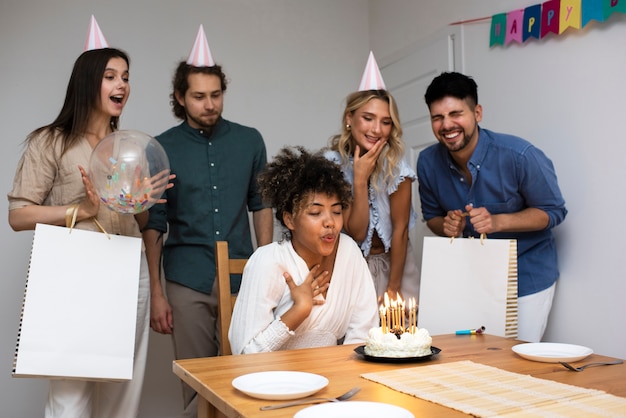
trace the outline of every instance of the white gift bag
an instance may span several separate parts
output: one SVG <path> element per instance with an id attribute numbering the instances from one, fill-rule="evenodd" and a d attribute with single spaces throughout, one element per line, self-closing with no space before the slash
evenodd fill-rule
<path id="1" fill-rule="evenodd" d="M 121 381 L 132 379 L 141 250 L 141 239 L 41 224 L 37 224 L 35 230 L 14 361 L 13 377 L 34 377 Z"/>
<path id="2" fill-rule="evenodd" d="M 476 329 L 484 326 L 488 334 L 517 338 L 517 240 L 499 239 L 488 239 L 424 237 L 418 320 L 418 325 L 429 330 L 431 335 L 447 334 L 454 333 L 459 330 Z"/>

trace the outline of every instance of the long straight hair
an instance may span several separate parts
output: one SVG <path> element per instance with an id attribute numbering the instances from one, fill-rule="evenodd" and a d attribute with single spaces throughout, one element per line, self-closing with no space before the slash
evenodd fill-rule
<path id="1" fill-rule="evenodd" d="M 129 57 L 124 51 L 113 48 L 102 48 L 83 52 L 76 60 L 68 84 L 64 103 L 59 114 L 53 122 L 35 130 L 27 137 L 27 141 L 43 133 L 47 133 L 47 140 L 52 141 L 58 140 L 62 142 L 62 154 L 74 145 L 86 131 L 90 116 L 98 109 L 101 98 L 101 87 L 106 66 L 111 58 L 122 58 L 130 65 Z M 110 118 L 110 126 L 113 131 L 118 130 L 119 117 L 115 116 Z"/>

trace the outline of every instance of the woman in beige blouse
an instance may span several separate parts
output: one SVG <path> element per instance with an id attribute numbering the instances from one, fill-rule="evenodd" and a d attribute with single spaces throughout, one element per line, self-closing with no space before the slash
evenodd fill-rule
<path id="1" fill-rule="evenodd" d="M 92 150 L 100 140 L 117 129 L 120 116 L 130 94 L 129 75 L 129 59 L 126 53 L 117 49 L 104 48 L 86 51 L 77 58 L 68 85 L 64 104 L 57 118 L 50 124 L 37 129 L 28 136 L 25 150 L 18 165 L 9 198 L 9 223 L 15 231 L 34 229 L 37 223 L 65 226 L 70 223 L 76 211 L 76 228 L 96 230 L 95 218 L 108 233 L 140 237 L 140 223 L 147 221 L 147 211 L 138 215 L 116 213 L 101 205 L 90 183 L 84 168 L 88 166 Z M 142 253 L 138 303 L 133 378 L 127 383 L 110 383 L 74 380 L 51 380 L 45 411 L 45 417 L 137 417 L 148 344 L 149 318 L 149 279 L 145 258 Z"/>

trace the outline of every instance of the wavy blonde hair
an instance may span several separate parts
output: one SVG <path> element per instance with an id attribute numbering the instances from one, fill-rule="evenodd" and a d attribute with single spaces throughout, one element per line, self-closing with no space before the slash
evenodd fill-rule
<path id="1" fill-rule="evenodd" d="M 350 157 L 354 155 L 356 144 L 351 131 L 347 125 L 347 117 L 370 101 L 376 99 L 382 100 L 389 104 L 389 111 L 392 121 L 392 127 L 387 144 L 379 156 L 376 166 L 372 173 L 370 180 L 374 188 L 378 190 L 382 187 L 388 188 L 397 174 L 397 169 L 404 156 L 405 147 L 402 138 L 402 130 L 396 103 L 392 95 L 387 90 L 370 90 L 354 92 L 347 96 L 345 109 L 342 120 L 342 129 L 340 134 L 333 136 L 330 140 L 330 148 L 340 154 L 342 167 L 350 164 Z"/>

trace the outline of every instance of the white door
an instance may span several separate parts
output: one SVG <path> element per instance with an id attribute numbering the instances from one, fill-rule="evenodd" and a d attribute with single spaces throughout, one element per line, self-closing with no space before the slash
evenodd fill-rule
<path id="1" fill-rule="evenodd" d="M 397 101 L 406 149 L 406 158 L 415 171 L 418 153 L 426 147 L 436 142 L 431 129 L 429 112 L 424 101 L 424 94 L 427 87 L 435 76 L 445 71 L 456 71 L 463 72 L 462 57 L 462 26 L 451 26 L 430 39 L 383 58 L 378 63 L 387 88 Z M 418 214 L 418 222 L 415 228 L 410 231 L 410 238 L 418 260 L 418 268 L 421 272 L 422 243 L 424 235 L 432 235 L 425 223 L 421 222 L 421 210 L 418 192 L 418 184 L 414 181 L 412 193 L 413 206 Z"/>

